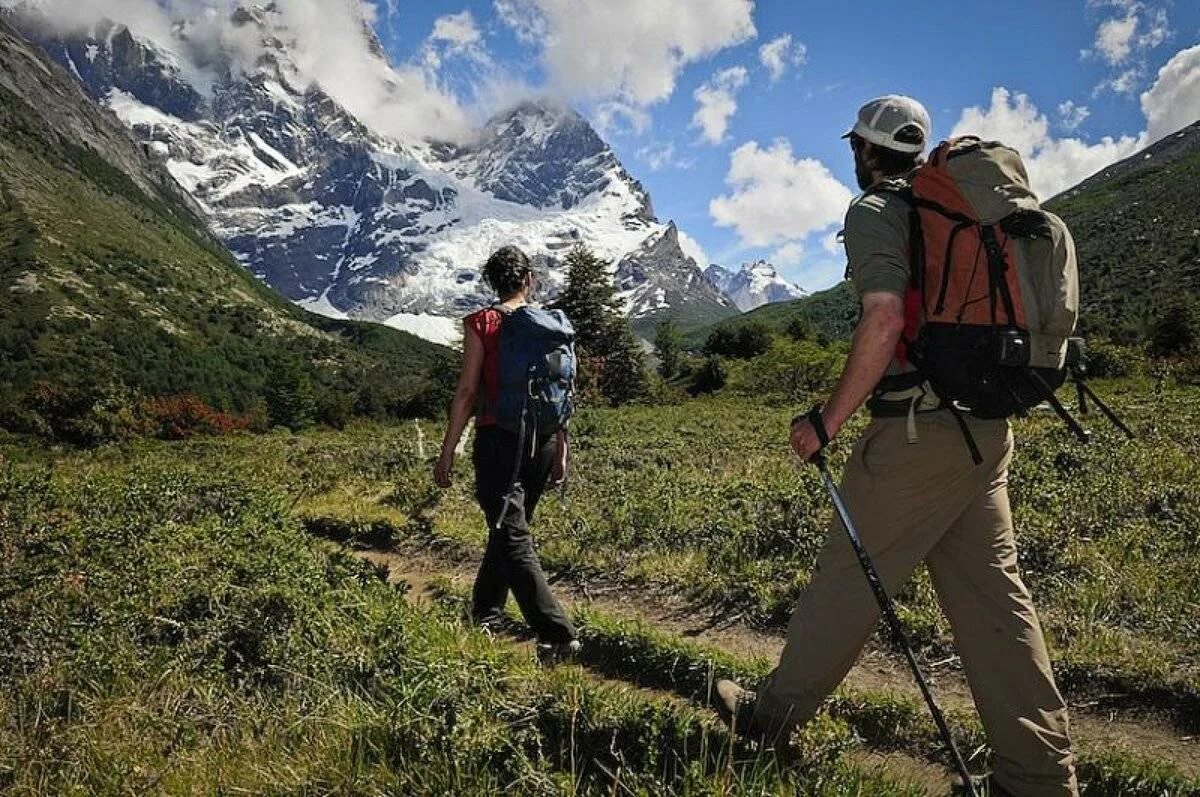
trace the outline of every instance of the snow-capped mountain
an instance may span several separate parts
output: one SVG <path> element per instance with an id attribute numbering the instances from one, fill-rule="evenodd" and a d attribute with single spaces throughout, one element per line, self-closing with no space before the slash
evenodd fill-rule
<path id="1" fill-rule="evenodd" d="M 361 123 L 320 88 L 301 78 L 274 5 L 238 7 L 231 21 L 261 46 L 252 69 L 231 62 L 207 73 L 219 75 L 209 86 L 169 53 L 136 36 L 118 21 L 63 35 L 22 16 L 17 23 L 82 82 L 92 98 L 111 109 L 202 207 L 213 229 L 246 268 L 291 299 L 317 312 L 386 322 L 432 338 L 447 338 L 456 325 L 450 320 L 491 300 L 477 273 L 486 255 L 503 244 L 517 244 L 535 259 L 545 300 L 559 291 L 566 275 L 559 262 L 568 249 L 581 241 L 610 263 L 630 312 L 641 330 L 666 311 L 731 314 L 734 307 L 704 279 L 699 266 L 682 252 L 674 225 L 657 220 L 648 195 L 584 118 L 572 110 L 544 102 L 526 102 L 493 118 L 469 145 L 401 140 L 383 136 Z M 366 31 L 373 54 L 384 57 L 372 33 Z"/>
<path id="2" fill-rule="evenodd" d="M 764 260 L 744 263 L 736 273 L 712 263 L 703 274 L 720 292 L 743 313 L 765 304 L 804 297 L 808 293 L 796 285 L 784 279 L 770 263 Z"/>

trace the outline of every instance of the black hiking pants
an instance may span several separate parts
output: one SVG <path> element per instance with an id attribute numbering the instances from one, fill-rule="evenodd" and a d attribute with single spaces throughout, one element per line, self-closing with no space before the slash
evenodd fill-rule
<path id="1" fill-rule="evenodd" d="M 487 547 L 473 588 L 472 618 L 482 623 L 502 618 L 508 594 L 511 590 L 525 619 L 541 643 L 567 643 L 576 637 L 576 630 L 551 591 L 537 557 L 528 524 L 550 476 L 556 449 L 553 437 L 530 453 L 528 441 L 523 448 L 516 481 L 512 482 L 517 455 L 518 435 L 495 426 L 477 428 L 473 446 L 476 496 L 487 520 L 489 532 Z M 496 524 L 503 510 L 505 517 L 497 530 Z"/>

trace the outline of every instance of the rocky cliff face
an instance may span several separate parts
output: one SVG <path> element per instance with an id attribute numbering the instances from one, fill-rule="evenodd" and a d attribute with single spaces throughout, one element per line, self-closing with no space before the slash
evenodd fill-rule
<path id="1" fill-rule="evenodd" d="M 52 33 L 33 16 L 20 15 L 17 22 L 80 81 L 91 97 L 114 112 L 143 145 L 192 197 L 218 235 L 247 269 L 294 301 L 325 314 L 388 322 L 403 328 L 429 329 L 422 316 L 458 316 L 485 303 L 491 297 L 478 278 L 479 264 L 498 246 L 511 243 L 525 248 L 539 265 L 546 298 L 556 293 L 566 275 L 558 265 L 567 248 L 583 242 L 612 264 L 633 315 L 646 314 L 650 302 L 667 302 L 681 313 L 696 308 L 732 308 L 701 276 L 699 267 L 682 253 L 674 227 L 656 220 L 649 196 L 590 125 L 574 111 L 543 102 L 527 102 L 495 116 L 468 145 L 390 139 L 368 128 L 321 90 L 301 79 L 273 5 L 236 9 L 232 21 L 260 42 L 262 54 L 251 69 L 211 63 L 202 81 L 164 49 L 138 38 L 119 20 L 68 34 Z M 372 51 L 383 59 L 382 50 L 366 30 Z"/>

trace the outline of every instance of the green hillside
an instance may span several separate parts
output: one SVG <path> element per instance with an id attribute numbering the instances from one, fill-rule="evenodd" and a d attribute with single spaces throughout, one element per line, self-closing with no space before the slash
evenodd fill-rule
<path id="1" fill-rule="evenodd" d="M 1200 185 L 1200 121 L 1105 169 L 1047 202 L 1046 207 L 1062 217 L 1072 230 L 1078 250 L 1081 284 L 1081 331 L 1131 343 L 1146 341 L 1149 324 L 1166 305 L 1200 296 L 1200 206 L 1194 200 L 1195 186 Z M 832 337 L 849 337 L 858 316 L 857 300 L 848 282 L 794 301 L 766 305 L 732 319 L 722 320 L 691 331 L 687 340 L 698 347 L 717 326 L 762 322 L 780 331 L 796 316 L 807 316 L 817 331 Z"/>
<path id="2" fill-rule="evenodd" d="M 218 410 L 241 414 L 262 406 L 282 383 L 296 383 L 311 392 L 317 416 L 343 417 L 353 413 L 399 414 L 418 409 L 431 393 L 429 375 L 449 352 L 405 333 L 372 325 L 329 320 L 300 310 L 251 277 L 206 231 L 184 194 L 126 135 L 115 118 L 91 105 L 65 74 L 0 23 L 0 353 L 0 426 L 26 431 L 44 431 L 48 402 L 64 412 L 85 412 L 101 396 L 159 397 L 191 393 Z"/>
<path id="3" fill-rule="evenodd" d="M 1200 294 L 1200 207 L 1195 200 L 1196 186 L 1200 184 L 1200 121 L 1189 127 L 1108 168 L 1047 203 L 1047 207 L 1064 218 L 1073 230 L 1079 256 L 1083 330 L 1132 342 L 1146 339 L 1146 324 L 1174 301 Z"/>
<path id="4" fill-rule="evenodd" d="M 849 282 L 843 282 L 831 288 L 791 301 L 766 304 L 735 317 L 688 330 L 686 334 L 687 345 L 697 348 L 702 345 L 712 331 L 718 327 L 735 327 L 752 323 L 762 323 L 777 331 L 783 331 L 794 318 L 806 318 L 812 325 L 815 333 L 833 339 L 849 337 L 857 321 L 859 309 L 857 299 Z"/>

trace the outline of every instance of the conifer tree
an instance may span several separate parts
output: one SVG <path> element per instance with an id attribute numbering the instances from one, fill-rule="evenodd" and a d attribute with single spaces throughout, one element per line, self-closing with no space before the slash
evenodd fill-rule
<path id="1" fill-rule="evenodd" d="M 316 411 L 316 401 L 312 384 L 308 374 L 296 360 L 290 360 L 281 364 L 268 386 L 266 398 L 267 409 L 272 424 L 287 427 L 295 432 L 313 424 Z"/>
<path id="2" fill-rule="evenodd" d="M 643 399 L 649 395 L 649 379 L 646 370 L 645 354 L 620 306 L 616 289 L 606 263 L 581 243 L 572 250 L 565 259 L 568 268 L 567 285 L 550 307 L 565 311 L 576 332 L 581 365 L 585 370 L 590 362 L 595 369 L 600 394 L 611 404 L 616 405 Z M 581 381 L 586 383 L 591 374 L 581 373 Z"/>
<path id="3" fill-rule="evenodd" d="M 655 353 L 659 363 L 658 368 L 660 375 L 666 379 L 672 378 L 678 371 L 683 345 L 682 335 L 672 318 L 668 318 L 657 326 L 654 343 Z"/>
<path id="4" fill-rule="evenodd" d="M 600 387 L 605 398 L 614 406 L 647 399 L 650 392 L 650 381 L 647 373 L 645 353 L 641 344 L 634 334 L 627 319 L 622 318 L 612 331 L 612 347 L 606 358 L 604 374 Z"/>
<path id="5" fill-rule="evenodd" d="M 623 318 L 616 295 L 616 288 L 607 269 L 607 264 L 586 247 L 581 244 L 573 248 L 564 260 L 568 270 L 567 283 L 564 289 L 550 306 L 565 312 L 575 329 L 577 336 L 577 344 L 593 355 L 606 356 L 612 343 L 609 334 L 615 323 Z"/>

